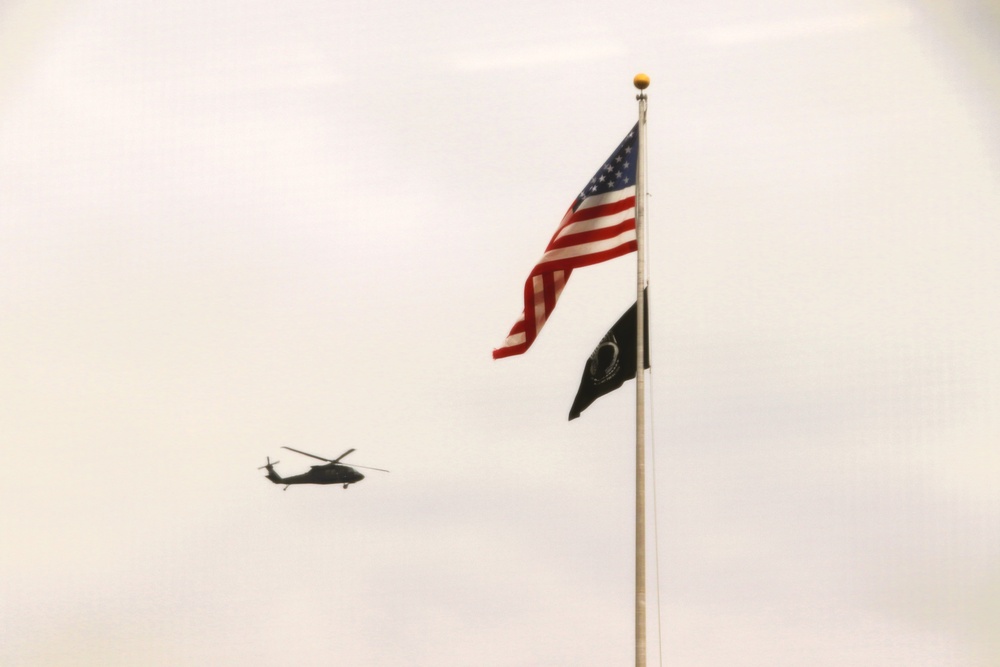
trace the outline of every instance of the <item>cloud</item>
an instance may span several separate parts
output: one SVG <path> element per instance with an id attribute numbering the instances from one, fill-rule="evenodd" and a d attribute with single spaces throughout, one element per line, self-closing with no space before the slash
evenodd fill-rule
<path id="1" fill-rule="evenodd" d="M 912 19 L 912 14 L 908 9 L 900 7 L 875 11 L 831 16 L 795 18 L 775 21 L 755 22 L 725 26 L 718 26 L 698 31 L 697 36 L 701 41 L 720 46 L 727 46 L 796 39 L 847 32 L 853 32 L 873 29 L 902 27 L 908 25 Z"/>
<path id="2" fill-rule="evenodd" d="M 548 66 L 599 61 L 624 54 L 626 49 L 621 44 L 611 43 L 599 44 L 589 40 L 585 42 L 573 42 L 512 47 L 469 52 L 455 56 L 448 65 L 453 69 L 464 72 L 474 72 L 523 69 L 538 66 Z"/>

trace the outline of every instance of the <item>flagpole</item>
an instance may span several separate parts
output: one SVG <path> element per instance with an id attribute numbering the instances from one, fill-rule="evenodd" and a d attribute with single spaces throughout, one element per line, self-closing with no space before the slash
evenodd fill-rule
<path id="1" fill-rule="evenodd" d="M 645 276 L 644 233 L 646 201 L 645 167 L 646 153 L 646 89 L 651 81 L 646 74 L 636 74 L 633 82 L 638 91 L 638 140 L 639 146 L 636 176 L 636 241 L 637 245 L 636 358 L 636 498 L 635 523 L 635 667 L 646 667 L 646 586 L 645 539 L 645 391 L 644 387 L 645 363 L 644 337 L 645 327 L 645 302 L 644 298 Z"/>

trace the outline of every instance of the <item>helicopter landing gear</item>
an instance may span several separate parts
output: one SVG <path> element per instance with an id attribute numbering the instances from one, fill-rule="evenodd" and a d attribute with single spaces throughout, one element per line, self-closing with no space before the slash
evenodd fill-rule
<path id="1" fill-rule="evenodd" d="M 349 486 L 349 484 L 344 484 L 343 487 L 345 489 L 347 489 Z"/>

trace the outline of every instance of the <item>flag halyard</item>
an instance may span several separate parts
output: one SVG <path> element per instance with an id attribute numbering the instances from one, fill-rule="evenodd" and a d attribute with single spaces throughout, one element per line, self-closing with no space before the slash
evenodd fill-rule
<path id="1" fill-rule="evenodd" d="M 638 125 L 636 125 L 579 194 L 567 211 L 539 261 L 529 275 L 524 287 L 524 310 L 501 346 L 493 351 L 493 359 L 523 354 L 531 345 L 551 313 L 573 269 L 600 263 L 637 250 L 635 218 L 636 212 L 636 175 L 638 159 Z"/>

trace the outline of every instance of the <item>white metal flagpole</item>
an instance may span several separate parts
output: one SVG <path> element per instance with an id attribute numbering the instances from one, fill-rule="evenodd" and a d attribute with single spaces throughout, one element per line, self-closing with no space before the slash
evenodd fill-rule
<path id="1" fill-rule="evenodd" d="M 651 81 L 646 74 L 636 74 L 633 82 L 638 91 L 638 140 L 639 146 L 636 176 L 636 217 L 637 267 L 636 289 L 637 293 L 636 312 L 636 480 L 635 542 L 635 667 L 646 667 L 646 585 L 645 538 L 645 370 L 645 306 L 644 297 L 645 275 L 644 236 L 646 200 L 645 182 L 646 136 L 646 89 Z"/>

